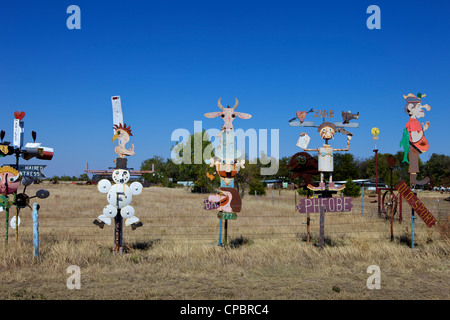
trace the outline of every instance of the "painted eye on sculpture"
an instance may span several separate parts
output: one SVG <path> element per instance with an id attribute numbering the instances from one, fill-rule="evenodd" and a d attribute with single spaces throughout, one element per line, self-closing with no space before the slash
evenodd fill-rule
<path id="1" fill-rule="evenodd" d="M 223 114 L 221 114 L 221 117 L 224 118 L 226 116 Z"/>
<path id="2" fill-rule="evenodd" d="M 232 117 L 235 118 L 235 114 L 232 114 Z"/>
<path id="3" fill-rule="evenodd" d="M 117 130 L 117 134 L 120 135 L 121 133 L 120 129 L 118 132 Z"/>

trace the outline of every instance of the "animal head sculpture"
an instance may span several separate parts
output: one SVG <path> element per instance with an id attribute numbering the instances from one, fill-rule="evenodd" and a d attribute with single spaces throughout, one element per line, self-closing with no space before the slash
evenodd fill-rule
<path id="1" fill-rule="evenodd" d="M 0 168 L 0 194 L 2 195 L 6 195 L 14 193 L 19 188 L 20 182 L 20 173 L 15 169 L 11 167 L 6 166 Z"/>
<path id="2" fill-rule="evenodd" d="M 236 112 L 235 110 L 239 104 L 239 102 L 237 98 L 235 98 L 236 102 L 234 106 L 235 107 L 230 108 L 228 105 L 225 109 L 221 104 L 221 98 L 219 98 L 218 103 L 219 108 L 223 111 L 219 112 L 214 112 L 206 113 L 204 116 L 208 118 L 215 118 L 220 116 L 224 120 L 224 124 L 221 130 L 221 131 L 225 131 L 229 132 L 233 130 L 234 129 L 232 123 L 236 116 L 242 119 L 249 119 L 252 117 L 251 115 L 246 113 Z"/>
<path id="3" fill-rule="evenodd" d="M 120 122 L 119 125 L 114 125 L 115 134 L 114 135 L 112 139 L 113 144 L 117 138 L 119 141 L 118 146 L 115 147 L 115 151 L 119 156 L 119 158 L 123 158 L 126 156 L 134 155 L 135 154 L 134 149 L 134 145 L 133 143 L 130 149 L 126 149 L 125 147 L 126 143 L 128 143 L 132 135 L 130 126 L 127 127 L 125 123 L 123 126 Z"/>
<path id="4" fill-rule="evenodd" d="M 241 212 L 241 207 L 242 203 L 238 191 L 234 188 L 220 188 L 216 194 L 208 196 L 208 201 L 215 203 L 219 206 L 218 209 L 220 212 L 237 213 Z"/>

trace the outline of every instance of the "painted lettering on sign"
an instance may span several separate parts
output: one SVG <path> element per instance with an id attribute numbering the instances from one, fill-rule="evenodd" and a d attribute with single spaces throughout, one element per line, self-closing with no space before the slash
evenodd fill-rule
<path id="1" fill-rule="evenodd" d="M 397 190 L 408 203 L 412 208 L 426 224 L 428 227 L 432 227 L 437 221 L 437 220 L 423 204 L 418 198 L 404 181 L 401 181 L 396 187 Z"/>
<path id="2" fill-rule="evenodd" d="M 327 118 L 333 118 L 334 116 L 334 110 L 314 110 L 314 117 Z"/>
<path id="3" fill-rule="evenodd" d="M 216 202 L 210 201 L 207 199 L 205 199 L 204 202 L 205 206 L 204 207 L 205 210 L 211 210 L 218 209 L 220 206 L 221 205 Z"/>
<path id="4" fill-rule="evenodd" d="M 319 213 L 322 206 L 325 207 L 326 212 L 347 212 L 351 211 L 352 205 L 352 197 L 338 197 L 334 198 L 309 198 L 301 199 L 299 204 L 296 209 L 301 213 Z"/>

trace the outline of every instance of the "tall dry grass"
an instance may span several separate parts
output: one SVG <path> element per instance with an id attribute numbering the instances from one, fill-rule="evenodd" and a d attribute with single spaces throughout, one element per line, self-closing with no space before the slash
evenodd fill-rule
<path id="1" fill-rule="evenodd" d="M 215 211 L 204 211 L 202 202 L 206 195 L 192 194 L 182 189 L 145 188 L 142 194 L 133 198 L 132 204 L 144 226 L 134 231 L 124 226 L 124 255 L 112 255 L 113 227 L 108 225 L 102 230 L 92 223 L 107 202 L 105 195 L 98 192 L 95 186 L 59 185 L 45 185 L 52 195 L 48 199 L 40 200 L 40 256 L 35 260 L 32 253 L 32 228 L 31 209 L 22 210 L 18 243 L 11 228 L 8 246 L 0 246 L 0 299 L 261 299 L 449 299 L 449 244 L 433 229 L 429 229 L 419 220 L 416 225 L 416 249 L 412 250 L 407 242 L 410 237 L 410 217 L 405 202 L 402 223 L 396 219 L 394 225 L 395 240 L 390 242 L 390 221 L 378 217 L 375 205 L 365 198 L 364 216 L 361 210 L 361 199 L 354 199 L 352 213 L 327 213 L 325 218 L 326 246 L 321 250 L 316 245 L 319 228 L 319 214 L 311 214 L 311 244 L 305 243 L 306 218 L 295 211 L 294 191 L 275 191 L 273 200 L 270 192 L 264 197 L 244 196 L 242 210 L 237 219 L 228 223 L 228 247 L 217 247 L 219 222 Z M 369 265 L 377 265 L 381 268 L 382 289 L 368 290 L 365 282 L 370 275 L 366 271 Z M 78 265 L 81 270 L 81 290 L 69 290 L 66 286 L 69 265 Z M 436 204 L 433 193 L 422 196 L 443 221 L 448 218 L 448 207 L 444 201 Z M 29 194 L 44 186 L 29 186 Z"/>

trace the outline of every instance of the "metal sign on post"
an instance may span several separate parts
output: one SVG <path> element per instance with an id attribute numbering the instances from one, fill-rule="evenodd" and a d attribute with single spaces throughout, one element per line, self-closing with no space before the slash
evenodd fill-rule
<path id="1" fill-rule="evenodd" d="M 21 176 L 24 177 L 28 177 L 32 178 L 43 179 L 47 177 L 41 172 L 45 169 L 46 165 L 18 165 L 18 170 Z M 10 164 L 6 166 L 16 166 L 11 164 Z"/>
<path id="2" fill-rule="evenodd" d="M 300 203 L 297 206 L 297 210 L 301 213 L 319 213 L 322 206 L 327 212 L 350 212 L 353 206 L 352 203 L 352 197 L 336 197 L 334 198 L 304 198 L 300 199 Z"/>
<path id="3" fill-rule="evenodd" d="M 401 181 L 396 187 L 397 190 L 408 203 L 412 208 L 426 224 L 430 228 L 436 224 L 437 220 L 414 193 L 404 181 Z"/>

